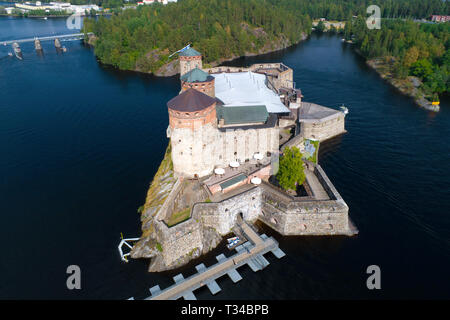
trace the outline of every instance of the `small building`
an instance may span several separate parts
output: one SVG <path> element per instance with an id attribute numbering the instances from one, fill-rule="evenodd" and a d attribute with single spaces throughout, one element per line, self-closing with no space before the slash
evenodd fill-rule
<path id="1" fill-rule="evenodd" d="M 101 9 L 96 5 L 93 5 L 92 4 L 88 5 L 71 5 L 71 11 L 75 14 L 83 15 L 87 12 L 85 11 L 90 12 L 91 10 L 98 11 Z"/>
<path id="2" fill-rule="evenodd" d="M 431 17 L 431 21 L 434 22 L 446 22 L 450 21 L 450 16 L 446 15 L 432 15 Z"/>

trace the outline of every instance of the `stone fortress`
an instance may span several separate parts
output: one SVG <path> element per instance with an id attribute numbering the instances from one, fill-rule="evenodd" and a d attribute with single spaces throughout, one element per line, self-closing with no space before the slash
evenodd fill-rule
<path id="1" fill-rule="evenodd" d="M 170 143 L 166 156 L 152 184 L 141 216 L 143 233 L 139 242 L 133 247 L 131 257 L 136 258 L 152 258 L 149 271 L 160 271 L 176 268 L 216 247 L 225 235 L 233 233 L 237 234 L 236 225 L 239 218 L 251 224 L 259 220 L 283 235 L 352 235 L 358 232 L 348 217 L 348 207 L 323 170 L 317 163 L 306 161 L 304 190 L 303 194 L 290 194 L 281 189 L 273 180 L 279 155 L 286 146 L 297 146 L 303 153 L 305 139 L 317 140 L 321 142 L 345 132 L 345 114 L 341 111 L 302 101 L 302 95 L 293 82 L 293 70 L 281 63 L 255 64 L 247 68 L 233 67 L 219 67 L 202 69 L 202 55 L 193 48 L 189 48 L 179 54 L 181 88 L 180 93 L 168 102 L 169 124 L 167 131 Z"/>

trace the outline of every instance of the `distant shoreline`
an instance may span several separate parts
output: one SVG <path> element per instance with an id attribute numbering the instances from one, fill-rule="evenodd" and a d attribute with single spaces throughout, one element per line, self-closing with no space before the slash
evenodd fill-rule
<path id="1" fill-rule="evenodd" d="M 66 18 L 71 16 L 71 14 L 57 15 L 27 15 L 27 16 L 16 14 L 0 14 L 0 17 L 7 17 L 26 18 L 46 18 L 44 17 L 51 18 Z M 113 14 L 111 13 L 105 13 L 101 14 L 96 14 L 96 16 L 108 16 Z M 86 15 L 81 16 L 84 17 L 90 17 L 92 16 Z"/>
<path id="2" fill-rule="evenodd" d="M 420 88 L 421 82 L 419 78 L 415 77 L 409 76 L 404 79 L 398 79 L 393 76 L 392 71 L 392 66 L 387 62 L 386 62 L 384 57 L 379 57 L 371 59 L 365 58 L 357 48 L 354 48 L 354 51 L 359 55 L 364 58 L 366 65 L 375 71 L 381 78 L 385 80 L 391 85 L 403 94 L 409 97 L 413 98 L 414 102 L 419 106 L 429 111 L 438 112 L 441 108 L 438 106 L 433 106 L 431 102 L 427 99 L 426 99 L 424 94 Z"/>

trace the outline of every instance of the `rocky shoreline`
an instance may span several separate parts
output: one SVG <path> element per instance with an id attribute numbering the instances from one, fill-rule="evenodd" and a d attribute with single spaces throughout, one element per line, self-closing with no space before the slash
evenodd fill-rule
<path id="1" fill-rule="evenodd" d="M 161 211 L 168 210 L 164 207 L 173 202 L 172 195 L 177 193 L 180 186 L 180 181 L 174 177 L 171 156 L 171 148 L 169 143 L 164 156 L 158 169 L 153 178 L 147 193 L 145 204 L 139 210 L 141 217 L 141 228 L 142 234 L 139 241 L 134 245 L 131 251 L 131 256 L 133 259 L 144 258 L 151 258 L 148 272 L 160 272 L 175 269 L 186 264 L 186 263 L 207 253 L 216 247 L 224 238 L 213 228 L 204 227 L 195 229 L 201 233 L 201 244 L 169 264 L 163 259 L 163 250 L 169 250 L 165 244 L 165 239 L 166 235 L 161 230 L 167 229 L 157 225 L 165 223 L 157 218 Z M 176 229 L 175 234 L 182 232 L 182 226 L 174 227 L 172 230 Z M 197 225 L 197 222 L 191 220 L 190 226 L 193 224 Z M 194 229 L 189 229 L 186 233 L 191 234 Z M 177 247 L 171 247 L 172 250 Z"/>
<path id="2" fill-rule="evenodd" d="M 286 39 L 282 38 L 278 43 L 272 43 L 268 44 L 257 52 L 247 52 L 242 56 L 233 56 L 229 58 L 226 58 L 215 61 L 208 64 L 211 67 L 215 67 L 221 65 L 222 63 L 232 61 L 236 59 L 244 57 L 248 57 L 266 54 L 286 49 L 287 48 L 296 45 L 302 41 L 306 40 L 309 36 L 305 33 L 302 33 L 302 37 L 298 42 L 294 43 L 290 43 Z M 137 67 L 133 70 L 128 70 L 131 71 L 152 74 L 159 77 L 170 77 L 179 74 L 179 69 L 178 58 L 170 62 L 165 64 L 159 68 L 156 72 L 147 72 L 140 70 Z M 90 46 L 95 46 L 95 42 L 98 38 L 94 35 L 90 36 L 87 42 Z"/>
<path id="3" fill-rule="evenodd" d="M 418 78 L 413 76 L 409 76 L 404 79 L 398 79 L 393 76 L 392 69 L 393 57 L 390 62 L 383 58 L 376 58 L 374 59 L 366 60 L 366 64 L 377 72 L 380 76 L 397 89 L 402 93 L 414 99 L 415 103 L 419 106 L 427 110 L 436 112 L 440 109 L 438 105 L 433 105 L 430 101 L 426 99 L 424 94 L 420 88 L 422 81 Z"/>

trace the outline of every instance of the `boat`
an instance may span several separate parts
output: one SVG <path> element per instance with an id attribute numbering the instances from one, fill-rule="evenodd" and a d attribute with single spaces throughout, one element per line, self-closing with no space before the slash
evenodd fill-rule
<path id="1" fill-rule="evenodd" d="M 229 238 L 227 239 L 228 243 L 235 242 L 233 241 L 239 240 L 239 237 L 236 236 L 236 237 Z"/>
<path id="2" fill-rule="evenodd" d="M 344 115 L 348 114 L 349 110 L 348 112 L 348 108 L 343 105 L 340 107 L 340 109 L 344 114 Z"/>
<path id="3" fill-rule="evenodd" d="M 238 238 L 232 241 L 227 244 L 227 248 L 230 249 L 230 250 L 240 242 L 240 239 Z"/>
<path id="4" fill-rule="evenodd" d="M 15 56 L 20 60 L 24 59 L 23 58 L 22 52 L 18 43 L 16 42 L 15 41 L 12 45 L 14 52 Z"/>

